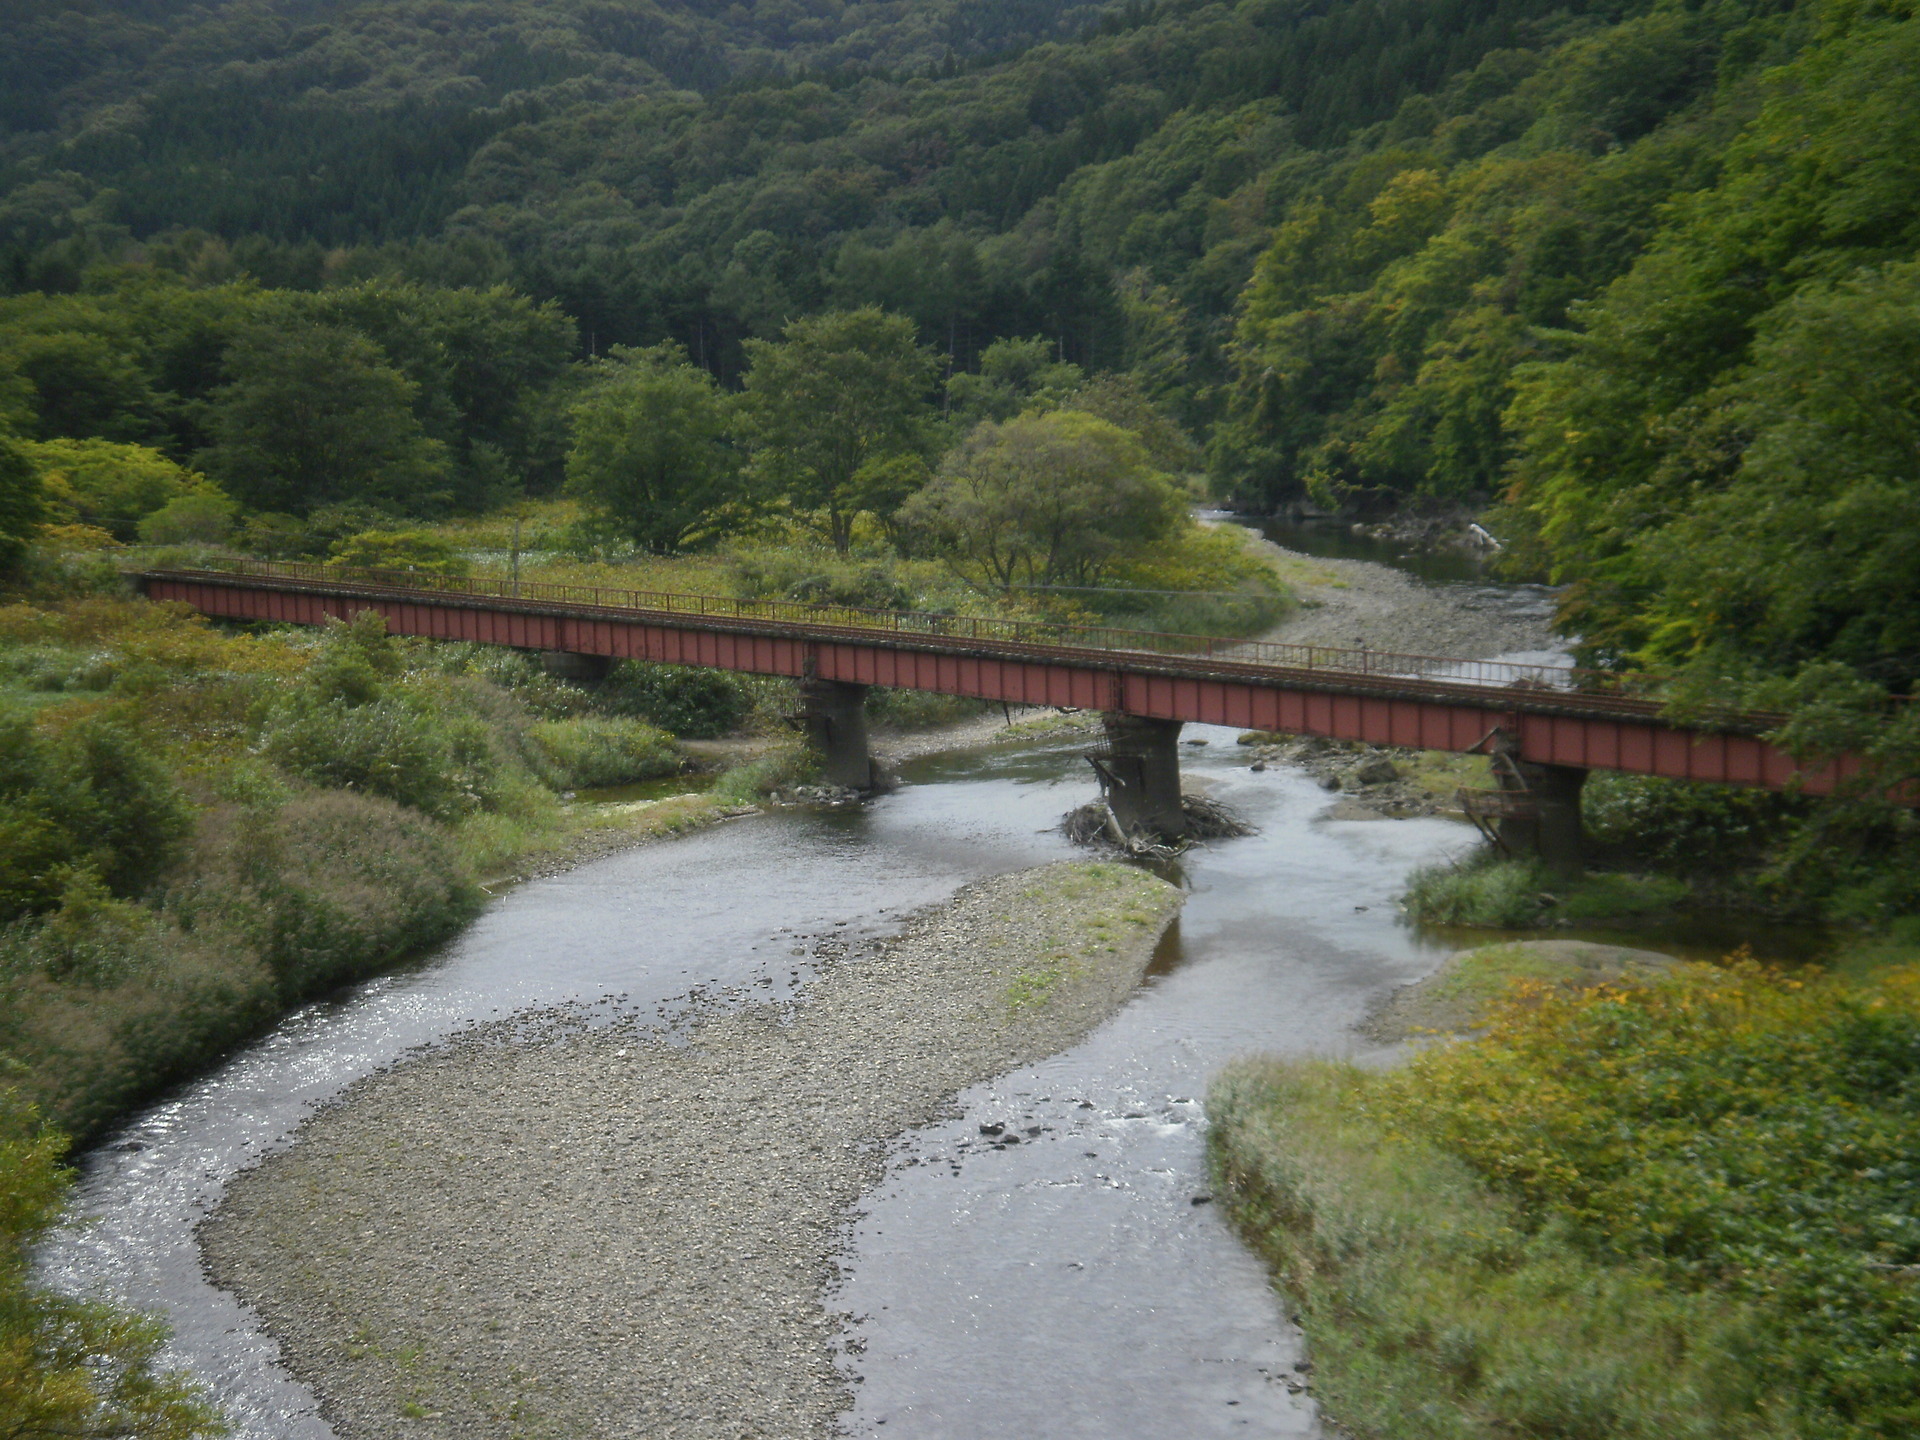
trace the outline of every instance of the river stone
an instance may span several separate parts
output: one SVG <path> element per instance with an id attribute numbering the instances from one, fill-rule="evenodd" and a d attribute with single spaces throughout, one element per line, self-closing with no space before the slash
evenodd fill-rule
<path id="1" fill-rule="evenodd" d="M 1370 759 L 1356 769 L 1355 778 L 1360 784 L 1368 786 L 1388 784 L 1400 779 L 1400 773 L 1396 765 L 1388 758 L 1383 756 Z"/>
<path id="2" fill-rule="evenodd" d="M 1071 862 L 985 880 L 916 919 L 896 941 L 861 948 L 818 936 L 813 950 L 831 961 L 798 1003 L 709 1005 L 671 1037 L 633 1025 L 581 1031 L 571 1016 L 524 1016 L 473 1032 L 357 1084 L 303 1127 L 295 1143 L 238 1177 L 199 1237 L 211 1277 L 254 1307 L 342 1440 L 628 1440 L 826 1440 L 851 1396 L 835 1352 L 854 1357 L 865 1345 L 826 1306 L 844 1223 L 861 1195 L 885 1173 L 885 1139 L 949 1113 L 957 1090 L 1071 1045 L 1133 993 L 1182 895 L 1139 869 Z"/>
<path id="3" fill-rule="evenodd" d="M 1671 971 L 1680 961 L 1663 952 L 1578 940 L 1554 939 L 1507 942 L 1458 952 L 1448 957 L 1433 973 L 1387 997 L 1358 1027 L 1368 1038 L 1384 1043 L 1470 1034 L 1483 1024 L 1488 1003 L 1505 993 L 1509 982 L 1523 980 L 1552 984 L 1568 990 L 1589 989 L 1602 984 L 1645 984 Z"/>

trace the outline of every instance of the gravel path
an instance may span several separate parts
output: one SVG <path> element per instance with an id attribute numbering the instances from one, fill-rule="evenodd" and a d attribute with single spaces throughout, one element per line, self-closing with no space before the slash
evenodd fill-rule
<path id="1" fill-rule="evenodd" d="M 1511 591 L 1503 594 L 1471 585 L 1431 585 L 1384 564 L 1364 560 L 1312 557 L 1254 535 L 1250 543 L 1271 558 L 1302 600 L 1302 607 L 1261 639 L 1270 641 L 1481 659 L 1500 655 L 1561 651 L 1566 643 L 1550 631 L 1551 605 L 1543 596 L 1537 605 L 1516 604 Z"/>
<path id="2" fill-rule="evenodd" d="M 830 963 L 795 1004 L 712 1004 L 670 1035 L 631 1026 L 589 1030 L 559 1014 L 471 1035 L 360 1082 L 303 1128 L 296 1143 L 240 1177 L 200 1234 L 211 1277 L 258 1308 L 293 1372 L 314 1388 L 342 1437 L 826 1437 L 849 1396 L 834 1355 L 863 1348 L 822 1301 L 851 1205 L 884 1173 L 885 1140 L 946 1113 L 960 1088 L 1066 1048 L 1132 992 L 1182 897 L 1174 887 L 1129 867 L 1071 862 L 983 881 L 915 921 L 897 940 L 835 957 L 828 941 L 813 948 Z"/>

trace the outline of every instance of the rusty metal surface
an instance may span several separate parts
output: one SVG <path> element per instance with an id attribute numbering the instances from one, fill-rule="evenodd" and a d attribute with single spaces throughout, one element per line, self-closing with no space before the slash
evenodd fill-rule
<path id="1" fill-rule="evenodd" d="M 1607 672 L 1317 646 L 1298 646 L 1163 633 L 790 602 L 743 601 L 728 598 L 459 577 L 405 576 L 385 572 L 332 570 L 320 565 L 235 562 L 233 568 L 216 571 L 147 570 L 142 579 L 236 585 L 269 580 L 277 588 L 372 600 L 405 600 L 507 612 L 660 623 L 745 634 L 766 634 L 1020 659 L 1041 659 L 1172 675 L 1229 677 L 1245 681 L 1312 686 L 1332 693 L 1447 701 L 1518 713 L 1658 718 L 1660 702 L 1623 691 L 1620 677 Z M 1711 729 L 1757 734 L 1780 723 L 1778 717 L 1732 713 L 1714 719 Z"/>
<path id="2" fill-rule="evenodd" d="M 254 563 L 221 570 L 150 570 L 138 577 L 149 593 L 222 616 L 310 624 L 371 607 L 405 634 L 934 691 L 1015 703 L 1111 710 L 1166 719 L 1315 734 L 1414 748 L 1468 750 L 1485 738 L 1491 723 L 1507 727 L 1527 761 L 1778 788 L 1793 782 L 1823 792 L 1856 767 L 1848 760 L 1815 775 L 1800 775 L 1793 758 L 1759 738 L 1779 717 L 1729 713 L 1708 724 L 1679 726 L 1662 717 L 1659 701 L 1610 689 L 1584 689 L 1594 673 L 1315 647 L 1294 647 L 1100 628 L 552 585 L 431 577 L 431 583 L 397 584 L 393 575 Z"/>
<path id="3" fill-rule="evenodd" d="M 351 587 L 478 599 L 681 616 L 694 621 L 754 621 L 889 634 L 904 638 L 955 639 L 1074 651 L 1098 650 L 1214 658 L 1272 668 L 1451 681 L 1478 686 L 1527 686 L 1620 692 L 1622 677 L 1607 672 L 1312 645 L 1295 645 L 1108 627 L 950 615 L 802 602 L 759 600 L 496 579 L 339 568 L 304 562 L 235 561 L 216 571 L 147 571 L 145 575 L 248 576 L 300 582 L 342 592 Z"/>

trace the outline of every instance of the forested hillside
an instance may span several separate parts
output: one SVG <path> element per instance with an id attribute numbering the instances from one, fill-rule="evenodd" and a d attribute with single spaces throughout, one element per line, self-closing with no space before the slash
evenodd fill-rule
<path id="1" fill-rule="evenodd" d="M 909 317 L 950 376 L 972 372 L 994 339 L 1034 336 L 1086 372 L 1126 371 L 1203 440 L 1215 490 L 1253 508 L 1307 499 L 1348 512 L 1503 501 L 1499 524 L 1528 562 L 1574 582 L 1566 617 L 1593 660 L 1670 664 L 1713 651 L 1735 667 L 1780 673 L 1835 656 L 1882 683 L 1906 684 L 1920 663 L 1912 566 L 1915 312 L 1920 30 L 1907 1 L 1536 4 L 1521 0 L 1276 0 L 1090 8 L 1005 4 L 735 6 L 710 12 L 610 0 L 183 5 L 99 2 L 13 7 L 0 26 L 9 122 L 0 181 L 0 357 L 26 434 L 142 441 L 184 461 L 207 450 L 210 396 L 261 380 L 274 348 L 247 339 L 297 313 L 357 338 L 361 360 L 403 378 L 423 431 L 457 461 L 430 495 L 457 508 L 559 483 L 571 362 L 610 347 L 673 340 L 728 388 L 739 384 L 749 344 L 804 314 L 871 304 Z"/>

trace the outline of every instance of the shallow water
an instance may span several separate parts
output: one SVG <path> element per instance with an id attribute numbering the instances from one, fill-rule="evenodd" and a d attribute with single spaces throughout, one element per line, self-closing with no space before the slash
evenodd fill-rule
<path id="1" fill-rule="evenodd" d="M 1311 1403 L 1288 1390 L 1300 1352 L 1255 1261 L 1229 1235 L 1206 1190 L 1201 1103 L 1209 1077 L 1230 1057 L 1255 1051 L 1349 1055 L 1360 1043 L 1349 1027 L 1380 994 L 1429 970 L 1442 953 L 1397 925 L 1394 900 L 1406 869 L 1460 844 L 1463 828 L 1444 821 L 1329 822 L 1327 793 L 1292 771 L 1249 772 L 1225 732 L 1189 727 L 1215 744 L 1182 757 L 1195 779 L 1261 827 L 1258 834 L 1189 852 L 1178 864 L 1192 895 L 1145 985 L 1122 1011 L 1079 1046 L 964 1094 L 962 1118 L 918 1132 L 897 1145 L 888 1178 L 864 1201 L 838 1302 L 857 1316 L 865 1351 L 845 1362 L 862 1379 L 848 1429 L 853 1435 L 1112 1437 L 1317 1435 Z M 926 765 L 920 777 L 966 783 L 996 761 L 944 758 Z M 1024 1142 L 1000 1149 L 980 1126 L 1004 1125 Z"/>
<path id="2" fill-rule="evenodd" d="M 1209 1070 L 1247 1048 L 1342 1049 L 1348 1024 L 1380 990 L 1421 973 L 1439 953 L 1395 926 L 1391 899 L 1401 872 L 1458 839 L 1459 828 L 1435 821 L 1356 825 L 1316 821 L 1328 797 L 1298 776 L 1234 766 L 1230 732 L 1214 732 L 1215 746 L 1186 756 L 1198 779 L 1250 813 L 1264 833 L 1192 853 L 1181 866 L 1195 893 L 1152 978 L 1119 1017 L 1074 1051 L 966 1096 L 967 1119 L 910 1137 L 856 1232 L 843 1304 L 866 1314 L 856 1429 L 912 1434 L 1030 1434 L 1307 1433 L 1308 1413 L 1276 1381 L 1296 1354 L 1258 1267 L 1236 1247 L 1203 1194 L 1198 1102 Z M 781 811 L 615 856 L 505 894 L 459 939 L 411 969 L 297 1012 L 260 1043 L 140 1117 L 83 1159 L 77 1209 L 90 1222 L 48 1248 L 43 1265 L 63 1286 L 162 1310 L 177 1331 L 171 1356 L 207 1380 L 247 1437 L 326 1436 L 311 1396 L 275 1364 L 275 1347 L 241 1306 L 203 1281 L 191 1232 L 236 1171 L 287 1140 L 304 1116 L 358 1077 L 471 1025 L 554 1004 L 671 1015 L 697 986 L 709 995 L 805 975 L 805 935 L 880 933 L 974 879 L 1070 855 L 1056 821 L 1095 792 L 1074 740 L 915 762 L 906 788 L 858 812 Z M 980 1152 L 978 1125 L 1003 1114 L 1045 1129 L 1024 1146 Z"/>

